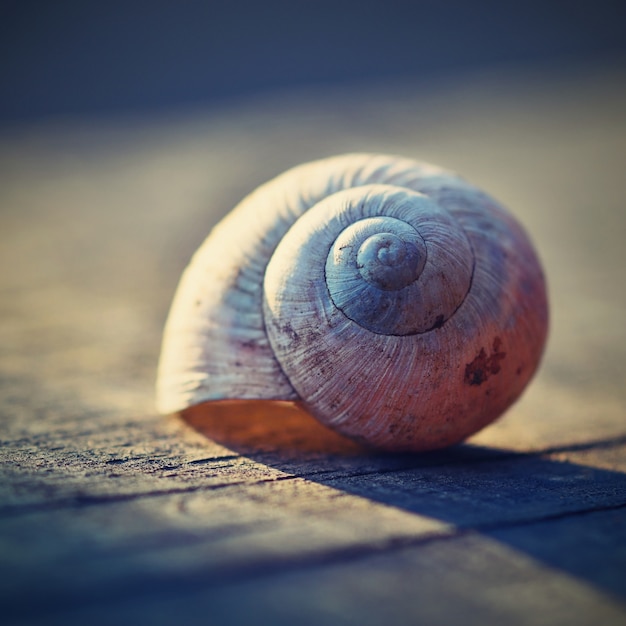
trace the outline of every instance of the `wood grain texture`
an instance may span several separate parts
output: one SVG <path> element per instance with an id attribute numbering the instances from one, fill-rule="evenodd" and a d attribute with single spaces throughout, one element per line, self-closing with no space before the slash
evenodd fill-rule
<path id="1" fill-rule="evenodd" d="M 623 165 L 626 160 L 626 83 L 622 69 L 609 68 L 584 75 L 484 76 L 424 93 L 399 85 L 356 92 L 295 94 L 178 119 L 138 120 L 21 129 L 0 138 L 0 565 L 0 602 L 4 624 L 136 623 L 269 624 L 626 624 L 626 325 Z M 178 275 L 213 223 L 256 185 L 298 162 L 355 149 L 396 153 L 452 167 L 508 205 L 530 231 L 546 267 L 552 304 L 551 335 L 541 372 L 523 397 L 503 418 L 459 447 L 422 455 L 377 455 L 332 433 L 289 405 L 249 403 L 206 405 L 181 416 L 158 417 L 153 410 L 153 381 L 162 327 Z"/>

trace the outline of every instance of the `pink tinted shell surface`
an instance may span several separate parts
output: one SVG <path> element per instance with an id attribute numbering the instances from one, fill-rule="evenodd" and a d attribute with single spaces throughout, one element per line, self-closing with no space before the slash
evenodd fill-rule
<path id="1" fill-rule="evenodd" d="M 382 155 L 358 154 L 330 158 L 294 168 L 253 192 L 211 232 L 182 277 L 166 327 L 157 383 L 159 409 L 167 413 L 214 399 L 271 399 L 297 402 L 324 424 L 360 442 L 385 450 L 412 451 L 436 449 L 460 442 L 498 417 L 518 398 L 538 367 L 547 333 L 548 312 L 545 283 L 537 256 L 521 225 L 492 198 L 448 171 L 404 158 Z"/>

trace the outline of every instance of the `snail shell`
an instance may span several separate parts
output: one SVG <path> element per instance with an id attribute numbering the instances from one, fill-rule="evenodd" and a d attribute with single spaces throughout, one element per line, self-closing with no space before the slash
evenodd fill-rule
<path id="1" fill-rule="evenodd" d="M 548 313 L 544 278 L 534 250 L 521 226 L 495 201 L 454 174 L 437 167 L 394 156 L 351 154 L 309 163 L 290 170 L 256 190 L 214 228 L 183 274 L 166 326 L 158 377 L 158 410 L 169 414 L 206 401 L 224 399 L 266 399 L 298 402 L 321 422 L 352 438 L 382 449 L 413 451 L 438 448 L 459 442 L 495 419 L 516 400 L 536 370 L 546 338 Z"/>

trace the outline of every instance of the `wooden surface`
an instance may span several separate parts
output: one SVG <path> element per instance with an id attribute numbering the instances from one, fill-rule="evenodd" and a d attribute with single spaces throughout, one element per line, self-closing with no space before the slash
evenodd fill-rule
<path id="1" fill-rule="evenodd" d="M 60 123 L 5 132 L 0 139 L 0 389 L 2 456 L 0 491 L 0 619 L 7 624 L 419 624 L 626 624 L 626 329 L 624 169 L 626 155 L 626 73 L 617 67 L 580 74 L 486 75 L 424 91 L 404 85 L 374 86 L 357 91 L 295 93 L 174 119 Z M 453 168 L 503 201 L 517 214 L 534 238 L 548 273 L 552 308 L 550 340 L 541 371 L 521 401 L 504 418 L 455 449 L 418 456 L 376 455 L 327 432 L 310 418 L 285 405 L 224 404 L 180 416 L 159 417 L 153 411 L 153 382 L 162 326 L 180 272 L 213 223 L 256 185 L 298 162 L 353 150 L 393 152 Z"/>

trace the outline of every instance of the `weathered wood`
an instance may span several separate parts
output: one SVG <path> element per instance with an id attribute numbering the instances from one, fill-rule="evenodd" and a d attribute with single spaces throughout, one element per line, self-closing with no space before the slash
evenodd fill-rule
<path id="1" fill-rule="evenodd" d="M 430 543 L 399 551 L 393 550 L 365 559 L 344 557 L 339 563 L 311 564 L 301 569 L 227 585 L 196 580 L 154 598 L 150 590 L 144 590 L 144 594 L 108 609 L 108 615 L 121 619 L 153 619 L 158 623 L 170 623 L 179 615 L 188 615 L 192 623 L 241 624 L 256 616 L 255 623 L 351 624 L 357 615 L 360 624 L 405 624 L 409 623 L 446 624 L 589 624 L 599 620 L 605 624 L 621 624 L 624 620 L 623 609 L 611 599 L 571 577 L 554 571 L 540 562 L 520 554 L 506 546 L 474 534 L 447 541 Z M 68 614 L 74 624 L 86 619 L 105 622 L 96 612 L 79 609 Z"/>
<path id="2" fill-rule="evenodd" d="M 187 119 L 22 130 L 0 138 L 0 442 L 0 600 L 3 620 L 12 623 L 310 623 L 626 624 L 626 390 L 623 364 L 626 359 L 622 176 L 626 153 L 624 72 L 612 69 L 606 75 L 487 78 L 425 94 L 399 88 L 272 102 Z M 158 417 L 153 410 L 153 381 L 162 325 L 179 272 L 213 223 L 258 183 L 301 161 L 350 150 L 395 152 L 452 167 L 508 204 L 530 231 L 545 262 L 553 305 L 551 337 L 541 372 L 520 402 L 505 417 L 462 446 L 432 454 L 391 456 L 373 453 L 335 435 L 292 407 L 250 403 L 206 406 L 180 417 Z"/>
<path id="3" fill-rule="evenodd" d="M 261 537 L 252 542 L 224 535 L 212 545 L 191 545 L 185 550 L 133 544 L 126 549 L 130 556 L 109 567 L 109 552 L 100 557 L 100 577 L 83 579 L 74 596 L 67 597 L 68 587 L 58 583 L 13 606 L 21 607 L 15 616 L 28 622 L 45 607 L 45 623 L 106 623 L 110 620 L 170 623 L 182 615 L 192 623 L 239 624 L 254 618 L 256 623 L 349 623 L 356 614 L 365 624 L 396 623 L 447 623 L 588 624 L 599 618 L 605 624 L 624 624 L 624 608 L 614 599 L 590 585 L 586 576 L 578 578 L 542 559 L 534 558 L 504 542 L 474 533 L 426 539 L 420 542 L 371 543 L 331 554 L 314 552 L 316 542 L 326 540 L 314 535 L 311 553 L 289 559 L 289 546 L 308 538 L 309 526 L 304 522 L 300 533 L 284 533 L 283 548 L 268 549 L 266 561 L 249 560 L 246 571 L 233 570 L 233 563 L 215 554 L 214 545 L 226 546 L 243 561 L 250 545 L 259 546 Z M 77 562 L 56 561 L 60 572 L 70 572 Z M 602 565 L 601 560 L 591 560 L 588 565 Z M 52 595 L 61 588 L 63 596 Z M 34 597 L 40 605 L 32 605 Z"/>
<path id="4" fill-rule="evenodd" d="M 16 510 L 0 522 L 1 550 L 7 560 L 2 578 L 8 599 L 17 597 L 23 582 L 20 573 L 34 584 L 50 606 L 66 598 L 75 601 L 91 589 L 128 590 L 129 579 L 164 581 L 184 575 L 184 569 L 200 570 L 204 576 L 218 580 L 227 572 L 236 579 L 255 569 L 274 569 L 278 560 L 290 564 L 318 560 L 336 562 L 350 553 L 376 554 L 382 549 L 418 544 L 425 540 L 463 535 L 468 530 L 495 533 L 577 514 L 622 509 L 626 487 L 622 472 L 595 469 L 577 464 L 575 452 L 568 461 L 523 457 L 389 471 L 319 472 L 303 477 L 284 474 L 255 480 L 241 469 L 238 482 L 216 485 L 208 481 L 173 490 L 79 496 L 72 500 L 61 500 L 40 510 Z M 50 571 L 36 569 L 40 561 L 62 565 L 67 573 L 62 579 L 50 579 Z M 573 523 L 572 536 L 584 529 Z M 106 557 L 107 567 L 103 569 L 101 559 Z"/>

